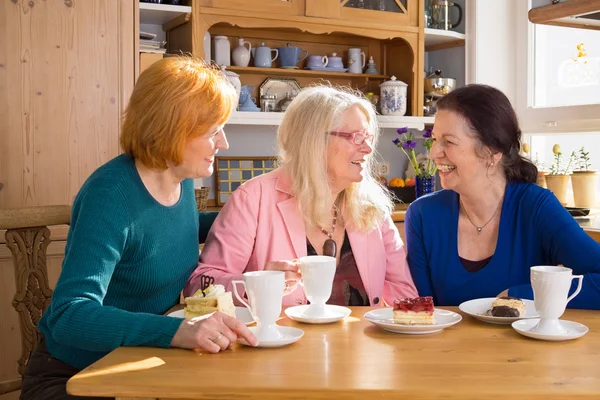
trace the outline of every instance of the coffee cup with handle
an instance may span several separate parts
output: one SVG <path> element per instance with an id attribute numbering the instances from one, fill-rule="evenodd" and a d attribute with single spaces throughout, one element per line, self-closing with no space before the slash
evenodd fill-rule
<path id="1" fill-rule="evenodd" d="M 336 258 L 327 256 L 306 256 L 299 259 L 302 278 L 300 284 L 304 289 L 305 294 L 310 304 L 303 314 L 310 317 L 318 317 L 324 315 L 325 311 L 325 305 L 331 296 L 334 277 L 336 270 Z"/>
<path id="2" fill-rule="evenodd" d="M 254 319 L 257 323 L 257 328 L 255 335 L 259 341 L 273 341 L 281 338 L 281 334 L 278 329 L 276 322 L 281 314 L 285 283 L 285 273 L 282 271 L 255 271 L 243 273 L 243 280 L 232 280 L 235 297 L 245 306 L 249 309 Z M 244 286 L 248 299 L 248 303 L 239 293 L 237 287 L 238 283 Z"/>
<path id="3" fill-rule="evenodd" d="M 571 269 L 561 266 L 533 266 L 530 271 L 531 283 L 534 296 L 534 304 L 536 309 L 540 316 L 540 322 L 530 330 L 543 334 L 564 334 L 567 330 L 562 325 L 559 320 L 564 312 L 569 301 L 573 299 L 580 291 L 582 287 L 583 275 L 573 275 Z M 573 279 L 579 279 L 578 286 L 573 294 L 569 297 L 569 291 Z"/>

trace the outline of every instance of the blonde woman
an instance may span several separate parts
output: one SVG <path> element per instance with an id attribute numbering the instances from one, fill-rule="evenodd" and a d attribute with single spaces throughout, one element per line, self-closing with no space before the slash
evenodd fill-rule
<path id="1" fill-rule="evenodd" d="M 119 346 L 182 347 L 215 353 L 228 348 L 240 335 L 256 345 L 256 339 L 239 320 L 217 313 L 203 320 L 187 320 L 162 315 L 178 302 L 184 283 L 197 264 L 199 226 L 204 218 L 196 210 L 192 178 L 210 176 L 213 170 L 214 154 L 228 146 L 223 127 L 236 101 L 235 91 L 220 71 L 186 57 L 159 60 L 141 74 L 132 93 L 123 124 L 121 146 L 124 152 L 97 169 L 84 183 L 75 200 L 62 271 L 48 308 L 39 323 L 42 339 L 30 360 L 23 378 L 21 399 L 77 399 L 66 394 L 66 382 L 70 377 Z"/>
<path id="2" fill-rule="evenodd" d="M 350 93 L 323 86 L 303 90 L 288 107 L 277 135 L 281 167 L 247 182 L 235 191 L 219 214 L 210 231 L 197 268 L 188 281 L 184 292 L 191 295 L 199 285 L 201 275 L 210 276 L 231 290 L 231 280 L 240 279 L 243 272 L 266 269 L 286 271 L 286 280 L 291 284 L 299 279 L 297 258 L 313 254 L 335 256 L 338 264 L 330 304 L 358 306 L 391 304 L 395 298 L 417 296 L 416 290 L 407 266 L 405 249 L 391 218 L 392 203 L 384 190 L 371 175 L 372 153 L 379 135 L 375 114 L 369 102 Z M 283 305 L 306 304 L 307 300 L 301 286 L 284 296 Z"/>

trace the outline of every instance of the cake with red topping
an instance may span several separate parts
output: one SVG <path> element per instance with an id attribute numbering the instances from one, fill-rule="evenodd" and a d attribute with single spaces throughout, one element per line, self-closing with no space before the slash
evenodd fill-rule
<path id="1" fill-rule="evenodd" d="M 408 298 L 399 298 L 394 301 L 393 311 L 394 323 L 398 324 L 411 325 L 421 324 L 424 325 L 435 325 L 433 297 L 429 296 L 424 297 Z"/>

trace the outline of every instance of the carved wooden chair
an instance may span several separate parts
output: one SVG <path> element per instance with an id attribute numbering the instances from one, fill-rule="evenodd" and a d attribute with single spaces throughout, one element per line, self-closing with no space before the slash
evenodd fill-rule
<path id="1" fill-rule="evenodd" d="M 37 325 L 43 313 L 49 304 L 51 299 L 52 291 L 49 286 L 46 258 L 46 251 L 50 241 L 50 231 L 47 226 L 70 224 L 71 206 L 42 206 L 38 207 L 0 210 L 0 230 L 5 230 L 6 245 L 10 249 L 13 260 L 16 291 L 12 301 L 12 305 L 18 313 L 22 344 L 21 357 L 18 361 L 18 371 L 22 376 L 37 342 L 40 334 Z M 21 379 L 0 382 L 0 395 L 20 390 L 21 386 Z"/>

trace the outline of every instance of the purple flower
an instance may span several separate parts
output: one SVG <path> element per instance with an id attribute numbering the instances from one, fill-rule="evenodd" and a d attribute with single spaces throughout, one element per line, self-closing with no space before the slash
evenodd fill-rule
<path id="1" fill-rule="evenodd" d="M 402 145 L 403 149 L 407 150 L 411 150 L 415 148 L 417 143 L 413 140 L 406 140 L 406 141 L 402 143 Z"/>
<path id="2" fill-rule="evenodd" d="M 401 140 L 398 138 L 397 138 L 393 140 L 393 143 L 397 146 L 399 146 L 401 144 Z"/>
<path id="3" fill-rule="evenodd" d="M 404 127 L 397 129 L 397 133 L 399 134 L 403 134 L 408 133 L 408 129 L 407 127 Z"/>
<path id="4" fill-rule="evenodd" d="M 424 136 L 422 137 L 427 139 L 432 137 L 432 128 L 428 128 L 430 129 L 427 129 L 423 135 Z"/>

